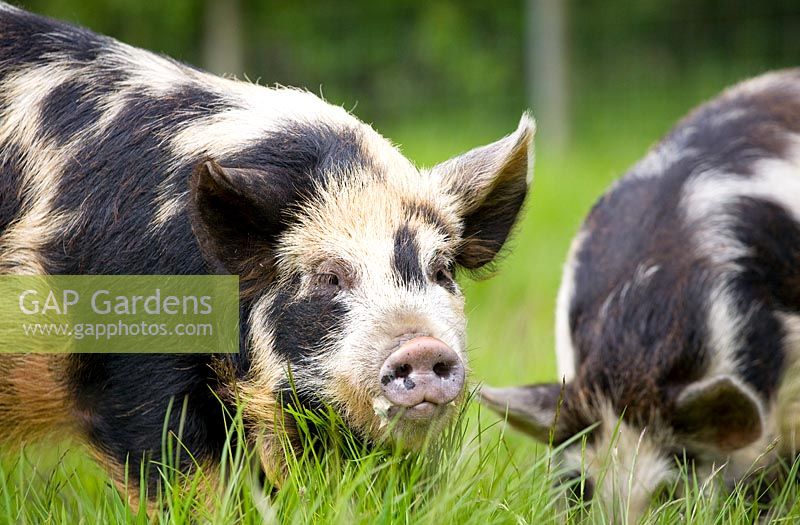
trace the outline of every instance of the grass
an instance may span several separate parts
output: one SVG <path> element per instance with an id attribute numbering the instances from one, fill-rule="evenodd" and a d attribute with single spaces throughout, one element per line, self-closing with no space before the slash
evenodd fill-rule
<path id="1" fill-rule="evenodd" d="M 361 449 L 334 416 L 300 415 L 316 425 L 335 428 L 324 445 L 331 453 L 317 455 L 312 446 L 301 456 L 292 460 L 286 485 L 269 500 L 252 486 L 251 459 L 237 446 L 225 451 L 224 471 L 228 479 L 209 507 L 198 490 L 209 471 L 184 479 L 166 465 L 158 466 L 165 488 L 159 503 L 168 510 L 150 516 L 132 511 L 99 466 L 88 460 L 78 445 L 31 447 L 0 460 L 0 523 L 240 523 L 422 523 L 511 524 L 575 522 L 608 523 L 600 512 L 566 508 L 550 487 L 560 474 L 554 470 L 549 449 L 508 429 L 504 423 L 471 402 L 453 428 L 423 456 Z M 574 145 L 566 153 L 553 153 L 539 146 L 534 189 L 524 219 L 496 278 L 483 282 L 463 283 L 468 301 L 470 351 L 473 386 L 482 382 L 499 385 L 555 380 L 553 314 L 561 266 L 570 241 L 594 200 L 692 105 L 712 95 L 726 83 L 717 79 L 692 90 L 674 91 L 664 88 L 648 98 L 586 100 Z M 453 116 L 376 126 L 403 146 L 406 154 L 426 166 L 512 131 L 517 122 L 492 116 L 482 119 Z M 649 523 L 752 523 L 760 512 L 741 491 L 713 496 L 700 488 L 689 473 L 684 473 L 687 494 L 662 503 L 645 519 Z M 798 485 L 788 482 L 774 499 L 775 522 L 800 520 Z M 233 443 L 236 439 L 235 424 L 231 431 Z"/>
<path id="2" fill-rule="evenodd" d="M 79 453 L 62 454 L 37 448 L 0 463 L 0 523 L 157 523 L 172 524 L 195 523 L 320 523 L 374 524 L 391 523 L 511 523 L 611 523 L 601 510 L 576 503 L 567 506 L 565 496 L 551 487 L 560 476 L 550 451 L 537 445 L 512 448 L 502 422 L 486 423 L 476 407 L 463 410 L 457 423 L 435 442 L 429 444 L 424 455 L 365 449 L 334 413 L 294 412 L 299 423 L 303 453 L 289 456 L 289 474 L 282 489 L 269 498 L 254 483 L 254 459 L 240 443 L 241 425 L 234 415 L 229 434 L 232 445 L 223 452 L 220 471 L 200 470 L 188 476 L 174 470 L 171 462 L 150 466 L 158 471 L 163 487 L 156 497 L 158 513 L 132 510 L 98 467 L 85 461 Z M 681 483 L 689 489 L 683 497 L 663 499 L 645 519 L 649 524 L 694 523 L 752 523 L 767 514 L 738 490 L 728 494 L 709 490 L 684 470 Z M 774 523 L 791 522 L 800 515 L 799 492 L 795 484 L 784 484 L 772 503 Z M 165 438 L 168 459 L 187 453 L 172 436 Z M 209 498 L 202 488 L 208 477 L 227 479 Z M 798 463 L 792 467 L 788 477 L 796 478 Z M 284 447 L 294 446 L 285 439 Z M 323 432 L 310 432 L 311 426 Z"/>

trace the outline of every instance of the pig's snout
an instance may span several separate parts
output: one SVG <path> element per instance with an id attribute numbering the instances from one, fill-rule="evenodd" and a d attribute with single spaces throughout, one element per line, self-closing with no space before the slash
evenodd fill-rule
<path id="1" fill-rule="evenodd" d="M 425 336 L 412 339 L 404 343 L 386 359 L 380 371 L 380 380 L 385 397 L 398 409 L 402 410 L 405 417 L 416 419 L 425 419 L 431 417 L 436 411 L 438 407 L 456 399 L 461 393 L 464 387 L 465 375 L 464 365 L 456 352 L 439 339 Z"/>

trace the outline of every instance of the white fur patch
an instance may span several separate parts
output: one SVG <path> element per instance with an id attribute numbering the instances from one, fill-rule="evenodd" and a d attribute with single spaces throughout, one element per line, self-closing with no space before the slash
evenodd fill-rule
<path id="1" fill-rule="evenodd" d="M 566 262 L 563 269 L 561 282 L 557 298 L 555 321 L 556 347 L 557 363 L 559 379 L 569 381 L 575 376 L 575 350 L 572 339 L 569 320 L 569 310 L 574 294 L 574 283 L 576 267 L 576 255 L 587 235 L 586 232 L 579 232 L 572 242 L 569 251 Z"/>
<path id="2" fill-rule="evenodd" d="M 22 158 L 16 160 L 21 167 L 23 215 L 8 228 L 0 239 L 0 270 L 7 272 L 39 274 L 45 273 L 39 256 L 40 248 L 58 232 L 71 217 L 66 215 L 57 215 L 51 210 L 57 184 L 71 151 L 69 146 L 59 147 L 43 139 L 38 116 L 41 102 L 48 96 L 53 88 L 76 77 L 79 71 L 61 66 L 43 66 L 27 69 L 8 78 L 3 85 L 2 97 L 6 102 L 0 118 L 0 144 L 15 145 L 22 154 Z"/>
<path id="3" fill-rule="evenodd" d="M 752 167 L 753 175 L 748 177 L 711 170 L 699 173 L 693 176 L 684 187 L 681 204 L 686 215 L 687 222 L 695 226 L 698 233 L 699 247 L 715 262 L 722 264 L 742 255 L 741 247 L 730 241 L 729 226 L 733 218 L 728 211 L 730 206 L 736 204 L 741 197 L 748 197 L 766 200 L 783 206 L 796 220 L 800 220 L 800 137 L 792 137 L 793 148 L 791 154 L 785 159 L 762 159 L 754 162 Z"/>
<path id="4" fill-rule="evenodd" d="M 784 340 L 785 371 L 776 398 L 774 413 L 775 435 L 780 437 L 780 450 L 786 454 L 794 454 L 800 451 L 800 315 L 794 314 L 779 314 L 786 334 Z"/>
<path id="5" fill-rule="evenodd" d="M 128 89 L 145 95 L 157 97 L 168 93 L 188 83 L 208 83 L 217 77 L 185 66 L 163 56 L 116 41 L 107 49 L 111 52 L 101 57 L 101 64 L 113 70 L 124 71 L 130 76 L 123 83 Z"/>
<path id="6" fill-rule="evenodd" d="M 256 140 L 265 138 L 272 132 L 278 130 L 282 122 L 312 123 L 316 121 L 335 123 L 341 121 L 356 122 L 343 108 L 328 104 L 309 92 L 286 88 L 273 89 L 228 79 L 214 78 L 213 88 L 230 100 L 236 107 L 228 110 L 212 114 L 205 118 L 194 122 L 177 132 L 170 141 L 170 146 L 176 157 L 195 156 L 199 153 L 219 157 L 239 151 Z"/>
<path id="7" fill-rule="evenodd" d="M 592 443 L 582 451 L 580 443 L 573 445 L 564 452 L 565 466 L 572 470 L 583 470 L 594 485 L 595 494 L 593 500 L 599 502 L 606 519 L 613 523 L 636 523 L 648 508 L 654 492 L 661 486 L 674 483 L 677 473 L 674 461 L 664 453 L 663 441 L 672 437 L 648 428 L 640 429 L 619 421 L 619 417 L 609 406 L 603 410 L 600 426 L 595 430 Z"/>
<path id="8" fill-rule="evenodd" d="M 708 333 L 708 345 L 711 350 L 707 376 L 725 375 L 736 376 L 737 364 L 734 353 L 739 349 L 741 327 L 746 321 L 737 312 L 735 305 L 735 299 L 729 291 L 726 279 L 716 285 L 710 294 L 707 313 L 706 326 Z"/>
<path id="9" fill-rule="evenodd" d="M 22 12 L 22 10 L 4 2 L 0 2 L 0 10 L 4 11 L 17 12 Z"/>
<path id="10" fill-rule="evenodd" d="M 696 150 L 686 147 L 695 132 L 694 128 L 688 126 L 680 129 L 671 135 L 670 140 L 660 142 L 647 152 L 644 158 L 638 161 L 623 180 L 657 178 L 665 175 L 673 164 L 691 154 Z"/>
<path id="11" fill-rule="evenodd" d="M 781 206 L 796 220 L 800 220 L 800 138 L 794 138 L 795 147 L 787 159 L 765 159 L 754 162 L 752 170 L 754 174 L 749 177 L 712 170 L 696 174 L 687 182 L 683 190 L 681 204 L 688 225 L 692 232 L 692 240 L 698 253 L 708 259 L 719 272 L 715 277 L 715 287 L 710 296 L 707 324 L 710 336 L 710 345 L 713 350 L 709 375 L 726 374 L 735 376 L 736 364 L 733 356 L 739 339 L 740 327 L 747 323 L 747 315 L 738 314 L 728 283 L 740 270 L 736 260 L 749 254 L 749 249 L 733 236 L 732 225 L 739 219 L 734 214 L 733 206 L 743 197 L 762 199 Z"/>
<path id="12" fill-rule="evenodd" d="M 736 85 L 725 92 L 723 96 L 738 94 L 749 95 L 756 95 L 768 91 L 776 90 L 776 86 L 781 86 L 795 92 L 800 96 L 800 87 L 798 87 L 796 74 L 792 75 L 793 70 L 789 70 L 781 71 L 779 70 L 760 75 Z"/>

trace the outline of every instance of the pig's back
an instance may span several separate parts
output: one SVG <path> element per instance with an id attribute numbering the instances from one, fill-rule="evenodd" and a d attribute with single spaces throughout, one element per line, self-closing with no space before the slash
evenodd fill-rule
<path id="1" fill-rule="evenodd" d="M 780 380 L 785 357 L 784 341 L 797 323 L 793 319 L 800 307 L 800 70 L 790 70 L 760 77 L 735 87 L 691 113 L 598 201 L 582 226 L 565 273 L 560 304 L 559 357 L 603 387 L 617 383 L 622 405 L 664 394 L 666 385 L 691 381 L 712 372 L 739 374 L 759 392 L 771 396 Z"/>
<path id="2" fill-rule="evenodd" d="M 273 89 L 214 76 L 172 60 L 68 24 L 31 14 L 0 3 L 0 272 L 71 274 L 195 274 L 208 272 L 193 235 L 186 212 L 190 173 L 200 163 L 211 158 L 226 167 L 266 169 L 279 178 L 304 174 L 311 160 L 323 158 L 339 139 L 337 132 L 346 135 L 342 142 L 369 130 L 344 111 L 303 90 Z"/>

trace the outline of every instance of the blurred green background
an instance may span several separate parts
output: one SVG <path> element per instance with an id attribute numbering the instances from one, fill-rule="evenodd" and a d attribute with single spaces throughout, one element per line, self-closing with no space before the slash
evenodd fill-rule
<path id="1" fill-rule="evenodd" d="M 795 0 L 606 0 L 438 1 L 366 0 L 329 2 L 234 0 L 27 0 L 19 3 L 31 10 L 74 22 L 125 41 L 218 72 L 271 84 L 302 86 L 348 108 L 401 146 L 410 159 L 425 166 L 512 132 L 522 111 L 530 107 L 539 120 L 535 182 L 527 213 L 496 278 L 484 282 L 466 283 L 473 378 L 492 383 L 516 383 L 555 379 L 553 316 L 561 265 L 571 238 L 594 200 L 683 114 L 727 85 L 770 69 L 795 65 L 800 53 L 800 3 Z"/>

